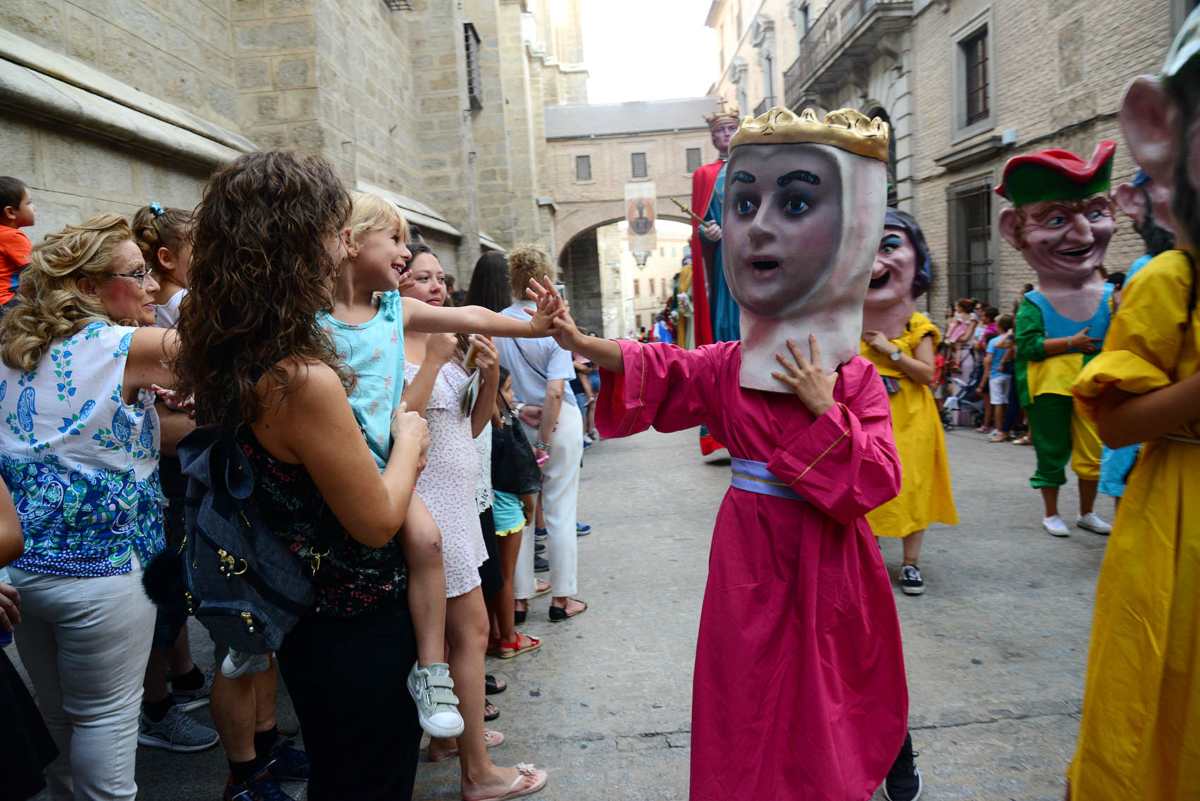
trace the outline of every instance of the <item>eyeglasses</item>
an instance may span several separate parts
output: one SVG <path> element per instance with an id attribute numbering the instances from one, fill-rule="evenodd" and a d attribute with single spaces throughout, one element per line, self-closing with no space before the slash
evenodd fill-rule
<path id="1" fill-rule="evenodd" d="M 145 284 L 146 278 L 151 275 L 151 270 L 144 269 L 131 273 L 110 273 L 109 277 L 113 278 L 120 277 L 134 279 L 140 288 L 144 288 Z"/>

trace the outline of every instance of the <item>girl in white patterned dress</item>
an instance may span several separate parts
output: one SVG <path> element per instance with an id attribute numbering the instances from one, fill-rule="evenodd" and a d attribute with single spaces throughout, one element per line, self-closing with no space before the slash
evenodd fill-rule
<path id="1" fill-rule="evenodd" d="M 452 741 L 430 740 L 430 759 L 436 762 L 459 753 L 464 780 L 480 772 L 497 771 L 486 750 L 503 742 L 501 733 L 483 730 L 484 658 L 490 626 L 480 586 L 479 567 L 487 558 L 476 501 L 476 481 L 480 468 L 474 440 L 491 419 L 499 381 L 499 357 L 489 337 L 474 336 L 475 365 L 483 376 L 468 415 L 462 403 L 470 379 L 459 352 L 454 334 L 426 334 L 405 330 L 405 364 L 406 386 L 402 397 L 410 410 L 422 413 L 428 421 L 431 437 L 428 460 L 415 489 L 442 532 L 447 594 L 447 641 L 451 674 L 459 692 L 466 729 L 456 749 Z M 439 306 L 446 302 L 445 272 L 430 248 L 414 244 L 409 262 L 413 285 L 401 289 L 403 296 Z M 545 783 L 546 773 L 518 764 L 506 798 L 538 791 Z M 464 799 L 471 800 L 464 788 Z"/>

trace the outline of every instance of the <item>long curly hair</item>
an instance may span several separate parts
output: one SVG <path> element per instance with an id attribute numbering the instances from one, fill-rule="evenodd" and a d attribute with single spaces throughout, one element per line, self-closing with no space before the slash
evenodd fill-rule
<path id="1" fill-rule="evenodd" d="M 182 303 L 178 327 L 180 349 L 175 365 L 182 394 L 194 394 L 198 421 L 234 427 L 255 422 L 263 411 L 256 385 L 267 374 L 285 394 L 291 389 L 282 360 L 321 361 L 337 371 L 348 389 L 353 380 L 336 355 L 332 342 L 317 324 L 317 312 L 330 307 L 332 283 L 338 266 L 326 245 L 348 221 L 352 201 L 329 163 L 319 157 L 283 151 L 266 151 L 244 155 L 212 176 L 194 215 L 189 293 Z"/>
<path id="2" fill-rule="evenodd" d="M 466 296 L 466 305 L 482 306 L 496 312 L 500 312 L 512 304 L 512 297 L 507 260 L 504 254 L 494 251 L 490 251 L 480 256 L 475 265 Z"/>
<path id="3" fill-rule="evenodd" d="M 0 356 L 10 369 L 29 371 L 35 369 L 52 342 L 72 335 L 92 321 L 112 322 L 97 296 L 82 289 L 81 283 L 84 279 L 102 280 L 109 274 L 116 246 L 133 238 L 132 230 L 123 216 L 102 213 L 78 225 L 68 225 L 62 231 L 48 235 L 33 249 L 30 265 L 22 272 L 17 305 L 6 314 L 0 326 Z"/>

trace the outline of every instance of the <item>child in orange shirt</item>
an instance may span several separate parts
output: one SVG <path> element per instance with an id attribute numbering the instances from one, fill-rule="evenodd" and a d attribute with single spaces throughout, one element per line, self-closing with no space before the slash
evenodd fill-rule
<path id="1" fill-rule="evenodd" d="M 0 317 L 8 309 L 13 301 L 19 282 L 19 274 L 30 262 L 32 247 L 30 239 L 18 229 L 34 225 L 36 212 L 26 185 L 17 178 L 2 176 L 0 180 Z"/>

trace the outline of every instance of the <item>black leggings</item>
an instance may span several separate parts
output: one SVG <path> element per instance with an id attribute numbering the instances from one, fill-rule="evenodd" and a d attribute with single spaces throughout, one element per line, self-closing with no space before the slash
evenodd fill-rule
<path id="1" fill-rule="evenodd" d="M 415 633 L 407 610 L 373 611 L 352 618 L 306 617 L 286 637 L 278 654 L 281 672 L 295 707 L 312 770 L 307 797 L 312 801 L 411 801 L 422 735 L 414 703 L 406 688 L 406 678 L 416 658 Z"/>
<path id="2" fill-rule="evenodd" d="M 498 592 L 502 584 L 502 577 L 498 544 L 492 508 L 490 507 L 480 514 L 480 523 L 488 559 L 478 568 L 481 579 L 481 590 L 486 600 Z"/>

